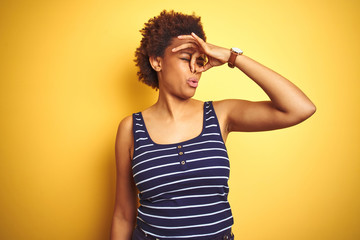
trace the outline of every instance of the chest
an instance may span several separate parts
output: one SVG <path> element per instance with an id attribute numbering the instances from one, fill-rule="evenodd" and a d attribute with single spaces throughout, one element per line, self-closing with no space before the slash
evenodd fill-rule
<path id="1" fill-rule="evenodd" d="M 201 113 L 191 116 L 187 116 L 181 119 L 178 119 L 177 121 L 158 118 L 146 119 L 145 123 L 148 133 L 150 137 L 155 143 L 162 144 L 169 144 L 173 143 L 186 141 L 190 139 L 194 138 L 200 135 L 203 129 L 203 117 Z"/>
<path id="2" fill-rule="evenodd" d="M 192 188 L 196 184 L 203 186 L 220 187 L 221 192 L 225 189 L 221 186 L 226 186 L 229 175 L 229 162 L 226 147 L 222 140 L 220 131 L 216 117 L 210 114 L 205 114 L 204 118 L 200 118 L 200 124 L 196 124 L 197 128 L 192 128 L 191 121 L 183 123 L 184 127 L 173 128 L 176 124 L 168 125 L 164 123 L 161 127 L 151 129 L 158 129 L 157 138 L 152 139 L 146 130 L 144 122 L 141 117 L 135 117 L 134 126 L 134 139 L 135 149 L 132 164 L 133 175 L 137 187 L 141 193 L 141 199 L 151 199 L 151 201 L 162 201 L 163 198 L 171 198 L 176 196 L 168 193 L 173 191 L 177 193 L 179 188 L 184 189 Z M 189 131 L 193 135 L 184 134 L 182 130 L 197 129 L 197 131 Z M 164 134 L 163 138 L 166 143 L 160 142 L 159 135 Z M 173 138 L 171 135 L 176 135 L 175 133 L 179 134 Z"/>

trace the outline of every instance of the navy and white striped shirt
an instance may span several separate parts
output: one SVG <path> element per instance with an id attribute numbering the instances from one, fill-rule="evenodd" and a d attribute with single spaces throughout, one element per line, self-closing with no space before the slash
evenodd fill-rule
<path id="1" fill-rule="evenodd" d="M 233 224 L 233 219 L 229 203 L 227 198 L 228 194 L 229 162 L 227 151 L 221 135 L 218 121 L 213 107 L 212 102 L 204 102 L 203 127 L 200 135 L 192 139 L 183 142 L 172 144 L 158 144 L 152 141 L 146 128 L 141 112 L 133 114 L 134 152 L 132 164 L 133 176 L 139 192 L 140 206 L 138 210 L 137 225 L 146 233 L 161 239 L 210 239 L 230 229 Z"/>

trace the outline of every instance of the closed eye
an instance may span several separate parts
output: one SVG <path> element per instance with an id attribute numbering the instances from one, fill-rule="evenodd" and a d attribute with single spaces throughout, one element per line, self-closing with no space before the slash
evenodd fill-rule
<path id="1" fill-rule="evenodd" d="M 181 60 L 188 61 L 189 63 L 190 59 L 185 58 L 181 58 Z"/>

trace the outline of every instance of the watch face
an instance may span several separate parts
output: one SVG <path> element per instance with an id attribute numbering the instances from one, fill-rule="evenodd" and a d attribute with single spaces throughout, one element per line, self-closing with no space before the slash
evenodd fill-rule
<path id="1" fill-rule="evenodd" d="M 241 49 L 233 47 L 232 49 L 231 47 L 232 51 L 233 51 L 239 54 L 243 53 L 243 51 Z"/>

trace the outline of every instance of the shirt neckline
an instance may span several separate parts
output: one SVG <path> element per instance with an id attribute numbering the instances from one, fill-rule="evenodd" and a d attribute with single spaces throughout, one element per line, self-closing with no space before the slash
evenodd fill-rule
<path id="1" fill-rule="evenodd" d="M 142 112 L 139 112 L 141 118 L 143 123 L 145 132 L 147 136 L 151 143 L 155 144 L 153 145 L 163 146 L 167 146 L 182 145 L 186 143 L 192 142 L 193 141 L 201 137 L 205 129 L 205 123 L 206 125 L 205 119 L 205 115 L 206 109 L 205 111 L 206 104 L 211 104 L 208 102 L 204 102 L 203 105 L 203 118 L 202 129 L 199 135 L 196 136 L 190 139 L 179 142 L 173 143 L 165 143 L 167 144 L 156 143 L 151 137 L 147 129 L 146 124 L 143 117 Z"/>

